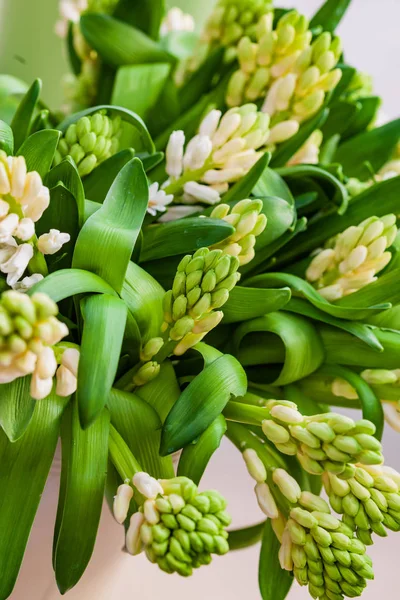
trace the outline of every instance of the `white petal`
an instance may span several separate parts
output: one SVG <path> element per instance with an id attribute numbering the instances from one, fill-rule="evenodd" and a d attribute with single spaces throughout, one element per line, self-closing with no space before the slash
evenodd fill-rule
<path id="1" fill-rule="evenodd" d="M 53 380 L 51 377 L 46 379 L 42 379 L 35 373 L 31 377 L 30 393 L 31 397 L 37 400 L 40 400 L 45 398 L 51 393 L 53 384 Z"/>
<path id="2" fill-rule="evenodd" d="M 64 352 L 61 359 L 61 364 L 71 371 L 77 377 L 80 355 L 79 349 L 74 348 L 67 348 Z"/>
<path id="3" fill-rule="evenodd" d="M 220 196 L 218 192 L 208 186 L 200 184 L 196 182 L 187 182 L 184 186 L 184 192 L 189 195 L 196 199 L 212 205 L 220 201 Z"/>

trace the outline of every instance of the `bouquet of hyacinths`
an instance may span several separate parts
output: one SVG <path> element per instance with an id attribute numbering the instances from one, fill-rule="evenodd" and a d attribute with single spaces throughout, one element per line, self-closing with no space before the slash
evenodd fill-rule
<path id="1" fill-rule="evenodd" d="M 142 552 L 163 571 L 187 576 L 213 557 L 262 541 L 259 567 L 260 593 L 264 600 L 284 600 L 294 580 L 320 600 L 359 597 L 374 572 L 365 548 L 389 530 L 400 531 L 400 475 L 385 464 L 380 441 L 385 421 L 400 432 L 400 240 L 397 225 L 400 203 L 399 120 L 375 127 L 380 99 L 373 94 L 370 78 L 347 64 L 335 30 L 350 0 L 327 0 L 311 21 L 294 10 L 274 7 L 269 0 L 219 0 L 201 32 L 195 32 L 192 18 L 175 8 L 165 15 L 162 0 L 61 0 L 61 19 L 56 30 L 65 37 L 72 68 L 63 115 L 44 106 L 39 79 L 30 87 L 6 75 L 0 82 L 0 600 L 11 595 L 59 437 L 62 445 L 62 472 L 53 548 L 53 569 L 62 594 L 78 584 L 94 549 L 104 493 L 117 521 L 125 527 L 125 548 L 132 556 Z M 255 493 L 265 521 L 242 529 L 231 529 L 227 502 L 218 491 L 202 491 L 201 479 L 224 434 L 236 446 L 255 481 Z M 357 422 L 333 410 L 343 406 L 361 410 Z"/>

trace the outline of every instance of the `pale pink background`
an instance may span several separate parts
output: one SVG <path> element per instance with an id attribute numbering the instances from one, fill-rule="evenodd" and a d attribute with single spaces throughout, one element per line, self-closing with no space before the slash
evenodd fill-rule
<path id="1" fill-rule="evenodd" d="M 260 598 L 257 582 L 258 547 L 230 554 L 226 557 L 214 559 L 212 565 L 197 572 L 188 580 L 164 574 L 142 556 L 133 558 L 121 552 L 123 541 L 121 528 L 115 524 L 105 506 L 96 548 L 91 564 L 77 588 L 67 595 L 68 600 L 114 600 L 139 597 L 143 600 L 152 600 L 159 597 L 177 600 L 226 600 L 256 600 Z M 376 91 L 385 97 L 385 112 L 391 118 L 397 117 L 399 112 L 399 97 L 400 45 L 398 30 L 400 19 L 400 2 L 396 0 L 354 0 L 341 30 L 345 44 L 347 60 L 374 76 Z M 55 600 L 61 597 L 53 580 L 51 565 L 52 532 L 57 501 L 58 469 L 56 464 L 50 477 L 32 533 L 19 581 L 12 596 L 12 600 Z M 229 507 L 236 527 L 257 522 L 261 516 L 252 492 L 252 484 L 236 451 L 226 442 L 213 460 L 202 483 L 205 488 L 219 488 L 229 499 Z M 370 553 L 374 561 L 376 580 L 370 583 L 363 596 L 364 600 L 376 600 L 381 596 L 387 600 L 398 600 L 398 556 L 400 545 L 400 535 L 391 534 L 386 540 L 378 538 Z M 400 434 L 387 430 L 384 439 L 387 462 L 400 469 Z M 289 1 L 285 3 L 294 6 L 309 14 L 320 4 L 315 0 Z M 290 600 L 305 600 L 309 598 L 307 591 L 295 585 L 289 596 Z M 36 29 L 31 34 L 40 37 L 41 33 Z"/>

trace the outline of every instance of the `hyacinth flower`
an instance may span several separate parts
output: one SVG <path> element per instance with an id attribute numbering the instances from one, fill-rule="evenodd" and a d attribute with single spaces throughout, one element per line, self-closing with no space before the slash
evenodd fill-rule
<path id="1" fill-rule="evenodd" d="M 240 68 L 232 75 L 228 88 L 226 99 L 228 106 L 238 106 L 245 102 L 263 100 L 262 110 L 271 117 L 271 131 L 268 143 L 272 146 L 289 138 L 297 132 L 301 123 L 311 117 L 322 107 L 326 94 L 336 86 L 341 76 L 341 70 L 335 68 L 341 53 L 341 43 L 339 38 L 333 38 L 329 32 L 322 33 L 313 42 L 307 19 L 295 11 L 290 11 L 281 17 L 275 29 L 273 29 L 273 14 L 263 16 L 257 26 L 257 42 L 253 42 L 249 37 L 242 38 L 238 44 L 237 51 Z"/>
<path id="2" fill-rule="evenodd" d="M 255 492 L 260 508 L 271 521 L 273 530 L 280 543 L 279 560 L 282 569 L 292 572 L 299 585 L 307 586 L 311 596 L 316 599 L 343 599 L 344 596 L 355 597 L 360 595 L 366 587 L 366 580 L 374 578 L 372 562 L 366 553 L 366 548 L 363 542 L 357 538 L 349 525 L 333 515 L 327 501 L 310 492 L 302 490 L 299 484 L 279 463 L 276 457 L 258 438 L 247 431 L 243 426 L 230 423 L 228 427 L 228 436 L 242 453 L 250 476 L 256 481 Z"/>
<path id="3" fill-rule="evenodd" d="M 318 291 L 323 297 L 330 301 L 334 301 L 353 293 L 367 285 L 377 280 L 376 275 L 386 267 L 391 259 L 391 253 L 388 249 L 392 244 L 397 234 L 396 215 L 390 214 L 382 217 L 370 217 L 357 226 L 351 226 L 344 231 L 327 242 L 324 249 L 318 250 L 308 266 L 306 273 L 306 278 Z"/>
<path id="4" fill-rule="evenodd" d="M 321 145 L 323 140 L 323 133 L 319 130 L 315 130 L 303 145 L 292 157 L 287 164 L 291 166 L 301 164 L 318 164 Z"/>
<path id="5" fill-rule="evenodd" d="M 53 228 L 48 234 L 44 234 L 37 238 L 35 232 L 35 224 L 42 216 L 49 205 L 50 199 L 49 189 L 43 185 L 40 175 L 36 171 L 28 172 L 24 156 L 15 157 L 6 155 L 4 151 L 0 151 L 0 272 L 7 274 L 7 284 L 11 287 L 16 287 L 34 256 L 40 254 L 53 254 L 61 249 L 62 245 L 69 241 L 70 235 Z M 32 280 L 24 282 L 31 285 L 38 280 L 38 273 Z"/>
<path id="6" fill-rule="evenodd" d="M 185 136 L 183 131 L 175 131 L 171 134 L 166 150 L 166 171 L 169 176 L 169 180 L 162 185 L 166 194 L 172 194 L 183 203 L 193 204 L 198 201 L 208 204 L 216 204 L 228 189 L 230 184 L 242 178 L 263 155 L 262 149 L 269 137 L 269 116 L 259 112 L 255 104 L 248 104 L 227 111 L 223 116 L 220 110 L 212 110 L 201 122 L 197 135 L 190 140 L 185 147 Z"/>
<path id="7" fill-rule="evenodd" d="M 107 116 L 106 111 L 102 110 L 93 114 L 81 117 L 77 122 L 70 125 L 60 139 L 54 159 L 54 165 L 58 165 L 66 156 L 70 156 L 74 161 L 78 169 L 79 173 L 82 177 L 92 172 L 96 166 L 116 153 L 119 147 L 119 137 L 121 130 L 121 118 L 118 116 L 111 118 Z"/>
<path id="8" fill-rule="evenodd" d="M 400 476 L 394 469 L 384 466 L 375 466 L 357 465 L 353 477 L 344 480 L 333 474 L 324 474 L 323 479 L 324 487 L 329 499 L 330 504 L 337 514 L 343 514 L 343 520 L 364 544 L 372 545 L 372 537 L 374 533 L 382 537 L 387 536 L 387 530 L 400 531 Z"/>
<path id="9" fill-rule="evenodd" d="M 262 208 L 262 201 L 246 199 L 239 202 L 231 209 L 229 205 L 225 204 L 220 204 L 211 211 L 210 218 L 222 219 L 233 226 L 235 228 L 235 232 L 225 240 L 211 247 L 211 249 L 221 249 L 224 253 L 238 258 L 240 265 L 248 264 L 255 257 L 255 249 L 256 237 L 263 232 L 267 224 L 267 217 L 261 212 Z"/>
<path id="10" fill-rule="evenodd" d="M 363 419 L 356 422 L 349 417 L 332 412 L 308 416 L 301 414 L 295 403 L 288 401 L 268 400 L 263 407 L 256 407 L 230 402 L 227 406 L 224 413 L 228 418 L 239 421 L 244 417 L 251 415 L 252 420 L 259 423 L 265 436 L 283 455 L 296 456 L 303 469 L 311 474 L 320 475 L 327 471 L 345 477 L 353 475 L 354 471 L 353 463 L 357 462 L 368 465 L 380 465 L 383 461 L 381 444 L 374 436 L 376 429 L 375 425 L 370 421 Z"/>
<path id="11" fill-rule="evenodd" d="M 127 518 L 132 497 L 140 503 L 139 511 L 132 513 L 126 533 L 126 549 L 132 556 L 144 551 L 151 562 L 156 564 L 165 572 L 188 576 L 192 574 L 193 569 L 209 564 L 212 559 L 212 554 L 223 555 L 229 551 L 226 528 L 232 520 L 226 511 L 227 502 L 217 491 L 199 492 L 197 487 L 188 477 L 178 477 L 158 480 L 143 472 L 136 472 L 131 481 L 127 480 L 118 488 L 114 501 L 114 515 L 118 523 L 123 524 Z M 143 500 L 141 504 L 139 497 Z"/>
<path id="12" fill-rule="evenodd" d="M 190 32 L 194 31 L 195 27 L 195 22 L 193 16 L 187 13 L 184 13 L 181 9 L 177 7 L 173 7 L 168 11 L 163 20 L 161 24 L 160 31 L 160 36 L 165 36 L 172 32 L 179 31 L 185 31 Z"/>
<path id="13" fill-rule="evenodd" d="M 22 293 L 14 291 L 7 291 L 0 296 L 0 383 L 10 383 L 18 378 L 31 374 L 30 395 L 35 399 L 39 400 L 49 395 L 52 389 L 54 376 L 57 368 L 57 361 L 52 347 L 68 334 L 68 327 L 57 319 L 58 309 L 56 304 L 45 294 L 37 293 L 30 297 Z"/>

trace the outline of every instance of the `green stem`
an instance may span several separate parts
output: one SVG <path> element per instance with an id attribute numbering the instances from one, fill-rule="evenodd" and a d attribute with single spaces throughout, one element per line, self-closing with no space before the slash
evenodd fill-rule
<path id="1" fill-rule="evenodd" d="M 110 425 L 109 450 L 110 458 L 118 472 L 122 480 L 131 480 L 134 474 L 143 470 L 133 455 L 128 446 L 122 437 L 118 432 L 113 425 Z"/>
<path id="2" fill-rule="evenodd" d="M 34 250 L 34 254 L 28 265 L 28 269 L 31 274 L 41 274 L 45 278 L 48 274 L 48 269 L 46 261 L 44 255 L 38 251 L 37 246 L 37 237 L 36 235 L 32 238 L 31 242 L 33 246 Z"/>
<path id="3" fill-rule="evenodd" d="M 264 420 L 269 418 L 270 411 L 265 407 L 260 407 L 239 402 L 229 401 L 223 412 L 224 415 L 227 420 L 245 424 L 260 426 Z"/>

